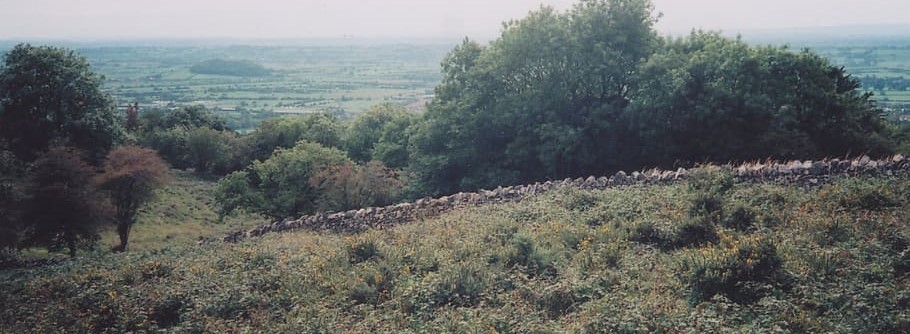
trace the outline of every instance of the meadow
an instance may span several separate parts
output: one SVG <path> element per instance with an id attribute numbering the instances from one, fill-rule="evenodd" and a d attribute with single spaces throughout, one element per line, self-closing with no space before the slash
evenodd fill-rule
<path id="1" fill-rule="evenodd" d="M 910 87 L 880 87 L 872 84 L 872 78 L 882 78 L 888 80 L 898 80 L 903 81 L 910 80 L 910 46 L 905 44 L 897 45 L 882 44 L 884 45 L 866 46 L 818 46 L 811 49 L 827 57 L 832 63 L 843 66 L 855 77 L 860 78 L 864 83 L 864 89 L 874 93 L 879 106 L 897 109 L 910 109 Z"/>
<path id="2" fill-rule="evenodd" d="M 727 172 L 706 170 L 681 184 L 586 191 L 570 187 L 515 203 L 471 207 L 398 227 L 355 234 L 304 231 L 270 235 L 236 244 L 176 244 L 119 254 L 92 253 L 52 267 L 0 271 L 0 306 L 0 327 L 9 332 L 272 332 L 539 333 L 676 333 L 683 332 L 766 333 L 770 332 L 893 333 L 910 332 L 910 225 L 910 180 L 905 177 L 847 177 L 818 188 L 734 182 Z"/>
<path id="3" fill-rule="evenodd" d="M 76 49 L 89 59 L 95 71 L 106 76 L 105 89 L 119 104 L 138 103 L 145 108 L 169 108 L 185 105 L 202 105 L 221 113 L 232 127 L 241 131 L 252 128 L 263 119 L 285 114 L 314 113 L 331 113 L 342 116 L 359 113 L 378 103 L 392 102 L 420 111 L 441 78 L 439 64 L 452 45 L 441 42 L 402 44 L 388 43 L 336 42 L 338 43 L 271 46 L 214 45 L 210 46 L 84 46 Z M 192 73 L 191 66 L 212 59 L 246 60 L 261 65 L 270 71 L 271 75 L 251 77 Z"/>

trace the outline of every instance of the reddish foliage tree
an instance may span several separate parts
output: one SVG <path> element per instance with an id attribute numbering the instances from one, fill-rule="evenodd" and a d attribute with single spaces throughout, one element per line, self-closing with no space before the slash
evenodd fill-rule
<path id="1" fill-rule="evenodd" d="M 115 210 L 114 218 L 117 225 L 117 230 L 121 243 L 113 249 L 116 251 L 125 251 L 127 246 L 130 231 L 135 222 L 139 208 L 154 197 L 154 190 L 170 181 L 169 168 L 156 152 L 150 149 L 133 146 L 124 146 L 111 151 L 104 162 L 104 172 L 96 179 L 102 188 L 108 191 Z"/>
<path id="2" fill-rule="evenodd" d="M 403 184 L 395 170 L 389 168 L 377 161 L 372 161 L 363 166 L 350 163 L 332 166 L 324 169 L 310 178 L 310 184 L 319 191 L 319 198 L 317 202 L 318 209 L 324 211 L 338 211 L 373 206 L 380 206 L 389 204 L 400 197 L 403 188 Z"/>

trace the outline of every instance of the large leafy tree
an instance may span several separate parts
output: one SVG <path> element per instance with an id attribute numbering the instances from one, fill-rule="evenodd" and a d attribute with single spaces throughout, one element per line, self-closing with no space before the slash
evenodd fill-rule
<path id="1" fill-rule="evenodd" d="M 75 256 L 77 248 L 95 245 L 102 224 L 109 216 L 100 193 L 96 189 L 92 180 L 95 173 L 93 168 L 81 158 L 78 152 L 70 148 L 54 147 L 39 156 L 33 165 L 29 181 L 29 197 L 25 204 L 24 221 L 30 223 L 26 225 L 24 246 L 43 246 L 53 251 L 67 249 L 71 257 Z"/>
<path id="2" fill-rule="evenodd" d="M 0 137 L 8 142 L 10 150 L 23 161 L 31 161 L 53 144 L 66 145 L 88 152 L 90 160 L 98 161 L 124 136 L 123 128 L 110 97 L 101 91 L 102 77 L 92 72 L 86 59 L 67 49 L 44 46 L 37 47 L 26 44 L 20 44 L 11 49 L 5 56 L 3 65 L 0 69 Z"/>
<path id="3" fill-rule="evenodd" d="M 97 182 L 109 193 L 111 201 L 115 209 L 114 217 L 117 227 L 117 232 L 120 239 L 120 245 L 115 248 L 116 251 L 125 251 L 127 246 L 131 228 L 136 222 L 139 209 L 146 203 L 154 197 L 156 189 L 160 187 L 170 180 L 169 170 L 166 164 L 154 150 L 133 146 L 124 146 L 111 151 L 104 162 L 104 173 L 98 176 Z"/>
<path id="4" fill-rule="evenodd" d="M 666 40 L 665 45 L 642 66 L 632 104 L 627 112 L 639 144 L 638 163 L 648 165 L 669 165 L 675 162 L 730 161 L 772 157 L 801 159 L 843 155 L 851 152 L 881 154 L 889 150 L 881 136 L 884 128 L 870 95 L 859 92 L 859 83 L 844 72 L 842 68 L 830 65 L 827 60 L 808 51 L 795 53 L 781 47 L 752 47 L 740 40 L 725 38 L 716 33 L 693 32 L 689 37 Z"/>
<path id="5" fill-rule="evenodd" d="M 418 127 L 414 139 L 411 169 L 423 190 L 432 194 L 572 175 L 602 173 L 617 166 L 623 137 L 621 117 L 628 102 L 638 64 L 654 51 L 657 39 L 652 27 L 655 20 L 650 2 L 645 0 L 584 0 L 564 14 L 545 7 L 520 20 L 507 23 L 501 36 L 485 48 L 469 40 L 454 49 L 443 62 L 443 81 L 426 115 L 426 122 Z"/>

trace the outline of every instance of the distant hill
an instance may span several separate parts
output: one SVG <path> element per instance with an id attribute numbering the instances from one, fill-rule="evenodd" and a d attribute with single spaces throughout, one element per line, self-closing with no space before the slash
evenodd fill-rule
<path id="1" fill-rule="evenodd" d="M 214 59 L 210 59 L 194 65 L 189 70 L 195 74 L 224 75 L 228 76 L 251 77 L 259 77 L 271 75 L 271 71 L 259 64 L 248 60 L 236 60 Z"/>

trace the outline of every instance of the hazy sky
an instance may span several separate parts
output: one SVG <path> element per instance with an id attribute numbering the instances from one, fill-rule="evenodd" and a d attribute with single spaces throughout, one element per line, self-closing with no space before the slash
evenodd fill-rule
<path id="1" fill-rule="evenodd" d="M 504 20 L 523 17 L 527 12 L 545 4 L 561 9 L 569 8 L 575 1 L 567 0 L 255 0 L 0 0 L 0 39 L 97 39 L 230 37 L 234 38 L 381 37 L 459 37 L 488 38 L 497 34 Z M 664 14 L 657 28 L 661 33 L 681 33 L 696 27 L 734 32 L 741 30 L 864 24 L 910 24 L 910 0 L 654 0 L 656 9 Z"/>

